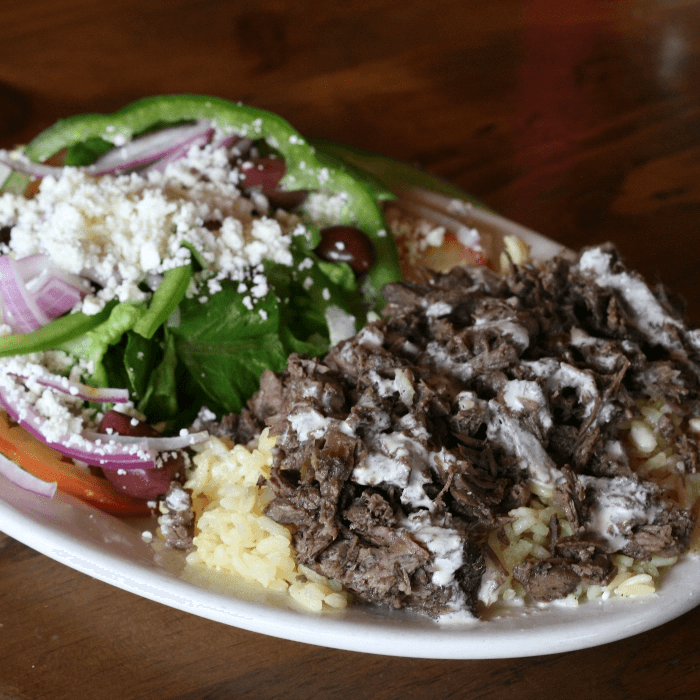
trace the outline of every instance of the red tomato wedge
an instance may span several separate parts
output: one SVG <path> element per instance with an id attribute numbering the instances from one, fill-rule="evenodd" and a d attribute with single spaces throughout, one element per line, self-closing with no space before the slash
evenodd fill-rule
<path id="1" fill-rule="evenodd" d="M 264 157 L 247 159 L 247 163 L 253 163 L 251 167 L 241 169 L 241 179 L 239 183 L 240 187 L 260 186 L 263 193 L 267 194 L 274 191 L 277 187 L 286 170 L 285 164 L 283 160 L 272 158 L 265 158 Z"/>
<path id="2" fill-rule="evenodd" d="M 95 476 L 75 465 L 70 459 L 38 440 L 20 426 L 12 423 L 5 411 L 0 411 L 0 452 L 33 475 L 48 482 L 56 482 L 58 490 L 75 497 L 105 512 L 122 517 L 148 516 L 151 512 L 145 501 L 120 494 L 106 479 Z"/>
<path id="3" fill-rule="evenodd" d="M 494 264 L 482 252 L 463 246 L 453 234 L 447 233 L 441 246 L 427 250 L 420 263 L 432 270 L 445 273 L 457 265 L 464 265 L 485 266 L 492 270 L 496 269 Z"/>

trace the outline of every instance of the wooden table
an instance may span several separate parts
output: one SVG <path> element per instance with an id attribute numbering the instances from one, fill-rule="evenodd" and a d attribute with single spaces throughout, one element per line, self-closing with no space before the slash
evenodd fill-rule
<path id="1" fill-rule="evenodd" d="M 32 0 L 4 0 L 0 5 L 0 147 L 21 143 L 60 117 L 87 111 L 111 111 L 140 96 L 171 92 L 209 93 L 279 112 L 306 135 L 330 138 L 419 164 L 471 191 L 506 216 L 573 247 L 609 239 L 615 241 L 630 264 L 652 279 L 662 277 L 687 299 L 690 317 L 700 321 L 697 264 L 700 248 L 700 7 L 690 0 L 567 0 L 431 0 L 362 0 L 335 4 L 313 0 L 236 3 L 219 0 Z M 483 661 L 424 661 L 331 650 L 265 637 L 181 613 L 90 579 L 0 534 L 0 698 L 180 698 L 510 698 L 694 698 L 700 693 L 700 609 L 638 637 L 593 649 L 528 659 Z"/>

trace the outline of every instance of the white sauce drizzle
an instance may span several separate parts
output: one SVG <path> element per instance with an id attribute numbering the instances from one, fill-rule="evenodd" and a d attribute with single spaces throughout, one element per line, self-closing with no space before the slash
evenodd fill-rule
<path id="1" fill-rule="evenodd" d="M 567 363 L 561 362 L 552 358 L 547 358 L 537 361 L 525 361 L 520 364 L 527 367 L 538 377 L 546 379 L 548 391 L 552 393 L 563 388 L 570 387 L 576 390 L 578 400 L 584 407 L 583 418 L 588 418 L 593 412 L 598 394 L 598 390 L 593 376 L 589 371 L 579 369 Z"/>
<path id="2" fill-rule="evenodd" d="M 475 330 L 497 329 L 521 352 L 529 346 L 530 342 L 530 338 L 526 328 L 509 318 L 497 320 L 487 320 L 483 318 L 477 318 L 473 326 Z"/>
<path id="3" fill-rule="evenodd" d="M 579 475 L 579 481 L 593 491 L 594 497 L 588 520 L 586 524 L 588 528 L 600 534 L 615 551 L 621 550 L 629 540 L 628 534 L 632 527 L 653 522 L 660 512 L 661 508 L 651 506 L 651 491 L 634 479 L 622 476 L 607 478 Z"/>
<path id="4" fill-rule="evenodd" d="M 288 417 L 292 428 L 302 442 L 312 438 L 316 439 L 322 437 L 327 430 L 332 419 L 327 418 L 313 408 L 308 408 L 305 410 L 299 410 L 294 412 Z"/>
<path id="5" fill-rule="evenodd" d="M 676 339 L 663 328 L 670 325 L 682 331 L 682 323 L 668 314 L 649 288 L 641 278 L 626 272 L 612 273 L 612 255 L 598 248 L 585 251 L 581 256 L 578 265 L 579 271 L 591 273 L 597 286 L 617 290 L 631 310 L 640 329 L 651 339 L 668 349 L 679 349 L 679 344 Z"/>
<path id="6" fill-rule="evenodd" d="M 552 427 L 553 423 L 552 417 L 548 407 L 548 402 L 540 386 L 537 382 L 524 380 L 512 380 L 507 382 L 503 390 L 503 399 L 507 407 L 512 411 L 517 414 L 521 413 L 529 409 L 528 403 L 533 403 L 538 406 L 537 417 L 540 425 L 545 432 Z"/>
<path id="7" fill-rule="evenodd" d="M 490 400 L 488 406 L 488 419 L 487 437 L 511 454 L 517 456 L 520 460 L 520 467 L 526 470 L 531 480 L 543 486 L 550 486 L 563 481 L 563 476 L 536 436 L 523 428 L 517 419 L 511 416 L 500 403 L 495 400 Z"/>

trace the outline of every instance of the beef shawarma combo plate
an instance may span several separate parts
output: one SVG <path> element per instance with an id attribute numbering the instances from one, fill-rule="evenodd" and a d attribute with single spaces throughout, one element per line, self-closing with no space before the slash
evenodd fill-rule
<path id="1" fill-rule="evenodd" d="M 330 142 L 310 142 L 276 115 L 216 98 L 176 94 L 141 100 L 112 115 L 83 115 L 60 121 L 24 147 L 0 153 L 6 172 L 0 200 L 0 500 L 1 529 L 72 566 L 157 600 L 247 628 L 309 642 L 382 653 L 472 658 L 575 649 L 625 636 L 618 619 L 639 619 L 629 634 L 660 623 L 696 604 L 694 589 L 673 581 L 695 566 L 700 426 L 700 331 L 688 327 L 674 296 L 628 269 L 612 242 L 574 252 L 506 221 L 454 187 L 408 166 Z M 427 649 L 394 642 L 404 629 L 434 645 Z M 563 615 L 571 632 L 586 622 L 589 634 L 557 634 Z"/>

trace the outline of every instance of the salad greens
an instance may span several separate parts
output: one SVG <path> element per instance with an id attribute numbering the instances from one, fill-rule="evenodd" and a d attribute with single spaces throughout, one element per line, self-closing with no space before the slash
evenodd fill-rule
<path id="1" fill-rule="evenodd" d="M 280 116 L 217 98 L 188 95 L 175 95 L 142 99 L 111 115 L 89 114 L 64 119 L 35 138 L 24 149 L 24 155 L 38 163 L 66 148 L 66 166 L 88 166 L 105 152 L 150 131 L 206 118 L 222 131 L 264 142 L 284 159 L 285 173 L 280 184 L 285 189 L 304 189 L 339 197 L 343 204 L 334 223 L 355 226 L 368 235 L 376 250 L 376 260 L 361 286 L 348 264 L 322 261 L 313 251 L 321 240 L 318 226 L 301 210 L 306 230 L 291 238 L 292 265 L 263 261 L 268 290 L 263 296 L 247 295 L 239 281 L 223 280 L 218 291 L 211 293 L 206 284 L 213 274 L 194 249 L 189 263 L 169 270 L 147 302 L 112 301 L 95 316 L 73 312 L 31 333 L 0 337 L 0 357 L 52 349 L 63 350 L 79 361 L 87 373 L 86 382 L 94 386 L 128 388 L 137 408 L 152 422 L 167 421 L 173 430 L 190 422 L 203 404 L 219 415 L 240 411 L 255 390 L 263 370 L 283 371 L 291 352 L 312 356 L 322 355 L 330 346 L 329 310 L 355 319 L 357 331 L 364 324 L 368 310 L 380 310 L 383 284 L 401 279 L 398 256 L 392 237 L 387 234 L 379 202 L 393 195 L 377 180 L 330 155 L 318 152 Z M 26 188 L 27 176 L 13 173 L 2 190 L 18 192 Z"/>

